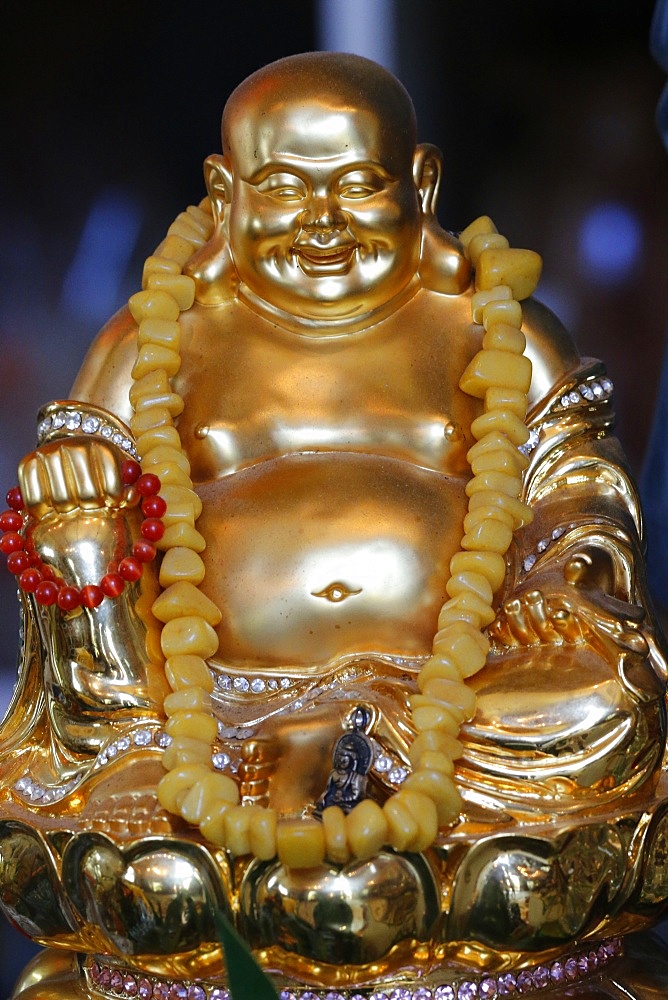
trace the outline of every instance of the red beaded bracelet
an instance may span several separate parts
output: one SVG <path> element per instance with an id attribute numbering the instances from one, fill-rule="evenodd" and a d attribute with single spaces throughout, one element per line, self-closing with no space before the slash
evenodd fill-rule
<path id="1" fill-rule="evenodd" d="M 130 458 L 121 463 L 121 476 L 124 487 L 134 486 L 142 498 L 142 510 L 144 517 L 141 527 L 142 539 L 133 544 L 132 554 L 109 567 L 109 572 L 96 584 L 90 584 L 79 589 L 65 584 L 52 567 L 44 563 L 36 552 L 31 538 L 26 538 L 20 533 L 26 526 L 28 517 L 19 487 L 14 487 L 7 492 L 6 499 L 9 509 L 0 514 L 0 550 L 7 555 L 7 567 L 17 578 L 19 587 L 25 592 L 32 593 L 40 604 L 47 606 L 56 605 L 65 613 L 80 607 L 97 608 L 106 597 L 113 598 L 120 596 L 127 582 L 133 582 L 141 578 L 144 563 L 151 561 L 156 555 L 155 543 L 164 535 L 165 527 L 161 519 L 166 510 L 166 501 L 158 495 L 161 485 L 159 478 L 151 473 L 142 474 L 140 465 Z"/>

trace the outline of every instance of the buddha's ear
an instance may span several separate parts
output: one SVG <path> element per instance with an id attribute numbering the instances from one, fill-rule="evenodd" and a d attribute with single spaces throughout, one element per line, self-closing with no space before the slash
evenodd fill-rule
<path id="1" fill-rule="evenodd" d="M 440 185 L 442 170 L 442 155 L 439 149 L 434 144 L 422 143 L 416 147 L 413 159 L 413 179 L 419 194 L 422 212 L 426 216 L 435 216 L 436 207 Z"/>
<path id="2" fill-rule="evenodd" d="M 207 189 L 212 205 L 214 222 L 218 226 L 223 220 L 225 207 L 232 202 L 233 174 L 227 157 L 220 154 L 212 154 L 204 161 L 204 176 Z"/>

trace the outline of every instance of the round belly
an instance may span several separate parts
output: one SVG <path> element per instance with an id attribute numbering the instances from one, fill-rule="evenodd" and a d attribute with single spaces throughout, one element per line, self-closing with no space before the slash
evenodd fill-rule
<path id="1" fill-rule="evenodd" d="M 374 653 L 404 658 L 429 654 L 439 610 L 444 600 L 449 561 L 459 544 L 465 507 L 464 482 L 398 460 L 332 452 L 283 457 L 198 487 L 204 509 L 198 525 L 207 540 L 205 591 L 223 610 L 217 661 L 232 666 L 279 667 L 301 673 L 315 672 L 342 656 Z"/>

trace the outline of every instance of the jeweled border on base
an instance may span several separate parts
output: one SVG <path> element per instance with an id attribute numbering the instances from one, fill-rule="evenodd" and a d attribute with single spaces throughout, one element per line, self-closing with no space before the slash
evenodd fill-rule
<path id="1" fill-rule="evenodd" d="M 623 939 L 614 937 L 560 958 L 515 972 L 484 973 L 475 975 L 454 974 L 450 981 L 437 985 L 431 981 L 429 987 L 419 983 L 412 987 L 404 985 L 393 987 L 343 990 L 285 989 L 279 992 L 279 1000 L 495 1000 L 499 998 L 524 996 L 578 983 L 602 972 L 610 962 L 624 954 Z M 87 958 L 84 963 L 84 972 L 88 986 L 101 996 L 110 1000 L 121 998 L 138 998 L 142 1000 L 233 1000 L 227 987 L 203 981 L 181 980 L 145 975 L 98 957 Z"/>

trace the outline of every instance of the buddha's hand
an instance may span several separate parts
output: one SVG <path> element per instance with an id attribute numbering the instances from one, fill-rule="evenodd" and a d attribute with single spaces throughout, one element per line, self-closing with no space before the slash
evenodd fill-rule
<path id="1" fill-rule="evenodd" d="M 77 509 L 87 511 L 121 507 L 125 501 L 121 473 L 121 457 L 117 447 L 102 440 L 81 436 L 47 442 L 24 458 L 19 467 L 19 483 L 26 508 L 38 521 L 52 514 L 64 514 Z"/>
<path id="2" fill-rule="evenodd" d="M 591 641 L 612 651 L 616 649 L 646 656 L 649 647 L 640 629 L 645 617 L 644 608 L 614 596 L 607 559 L 598 559 L 599 553 L 583 553 L 570 556 L 559 575 L 552 571 L 539 581 L 541 585 L 514 595 L 504 602 L 495 620 L 488 629 L 489 638 L 498 647 L 571 644 Z"/>

